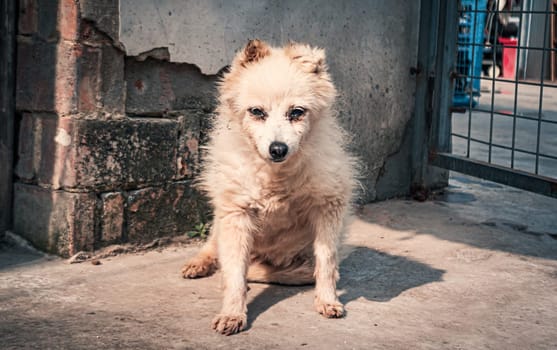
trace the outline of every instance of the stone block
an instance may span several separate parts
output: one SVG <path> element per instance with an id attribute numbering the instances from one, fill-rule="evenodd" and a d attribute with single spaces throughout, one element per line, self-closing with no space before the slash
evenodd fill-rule
<path id="1" fill-rule="evenodd" d="M 99 30 L 95 23 L 83 20 L 81 24 L 81 34 L 80 41 L 83 45 L 83 54 L 79 64 L 81 74 L 79 75 L 80 87 L 85 89 L 79 91 L 80 100 L 83 104 L 79 111 L 89 111 L 102 110 L 103 114 L 113 118 L 123 115 L 125 107 L 124 54 L 123 50 L 115 45 L 112 39 L 105 33 Z"/>
<path id="2" fill-rule="evenodd" d="M 19 37 L 18 40 L 17 50 L 18 62 L 16 70 L 16 108 L 19 110 L 32 110 L 53 111 L 55 98 L 55 82 L 57 62 L 57 48 L 56 44 L 39 41 L 35 42 L 28 38 Z"/>
<path id="3" fill-rule="evenodd" d="M 197 224 L 207 220 L 208 208 L 204 199 L 191 185 L 189 181 L 182 181 L 169 184 L 164 187 L 151 187 L 129 192 L 127 199 L 126 213 L 127 225 L 127 239 L 131 242 L 146 242 L 158 237 L 184 234 Z"/>
<path id="4" fill-rule="evenodd" d="M 71 42 L 65 41 L 56 44 L 32 39 L 25 37 L 18 37 L 18 62 L 16 72 L 16 106 L 17 110 L 56 112 L 66 114 L 77 112 L 77 90 L 78 58 L 82 57 L 82 46 Z"/>
<path id="5" fill-rule="evenodd" d="M 160 183 L 171 180 L 176 172 L 176 154 L 177 124 L 175 120 L 159 119 L 143 119 L 93 120 L 79 120 L 75 147 L 77 148 L 75 163 L 77 182 L 69 185 L 79 188 L 92 188 L 100 190 L 128 189 L 147 184 Z"/>
<path id="6" fill-rule="evenodd" d="M 77 89 L 76 93 L 77 99 L 77 111 L 82 113 L 103 112 L 96 115 L 96 119 L 102 119 L 123 117 L 125 101 L 124 62 L 124 53 L 109 44 L 104 43 L 102 44 L 93 46 L 89 45 L 82 45 L 78 63 L 78 74 L 76 79 Z"/>
<path id="7" fill-rule="evenodd" d="M 100 242 L 101 244 L 121 242 L 124 224 L 124 210 L 125 200 L 123 194 L 119 192 L 111 192 L 107 193 L 102 193 L 101 198 L 102 208 L 100 216 Z"/>
<path id="8" fill-rule="evenodd" d="M 143 61 L 139 61 L 134 58 L 126 58 L 125 69 L 125 77 L 127 90 L 126 99 L 126 111 L 130 114 L 159 116 L 173 110 L 194 109 L 210 112 L 214 106 L 214 99 L 216 76 L 206 76 L 196 66 L 184 63 L 180 64 L 148 58 Z"/>
<path id="9" fill-rule="evenodd" d="M 102 119 L 106 116 L 122 115 L 124 108 L 124 54 L 110 45 L 90 46 L 63 40 L 57 44 L 20 36 L 18 40 L 18 59 L 16 85 L 16 106 L 17 110 L 54 112 L 64 115 L 80 113 L 104 112 L 96 116 Z"/>
<path id="10" fill-rule="evenodd" d="M 47 252 L 67 257 L 72 255 L 81 250 L 92 250 L 94 243 L 94 221 L 96 201 L 96 196 L 91 193 L 74 193 L 44 188 L 39 186 L 16 183 L 14 187 L 14 215 L 13 229 L 15 233 L 27 239 L 37 248 Z"/>
<path id="11" fill-rule="evenodd" d="M 19 160 L 16 166 L 16 175 L 27 182 L 31 182 L 56 189 L 64 188 L 69 189 L 105 191 L 138 187 L 142 185 L 167 182 L 173 179 L 177 171 L 176 151 L 177 147 L 177 124 L 176 120 L 158 119 L 131 119 L 99 120 L 67 118 L 60 118 L 50 114 L 40 113 L 25 113 L 20 128 L 20 140 L 18 152 Z"/>

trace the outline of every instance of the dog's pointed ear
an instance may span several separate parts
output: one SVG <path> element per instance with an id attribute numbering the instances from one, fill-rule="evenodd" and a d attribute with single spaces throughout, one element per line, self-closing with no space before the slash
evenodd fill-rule
<path id="1" fill-rule="evenodd" d="M 312 47 L 308 45 L 291 42 L 285 47 L 285 51 L 286 55 L 290 57 L 294 61 L 300 64 L 304 71 L 311 73 L 319 74 L 327 71 L 327 66 L 325 60 L 325 53 L 324 49 Z"/>
<path id="2" fill-rule="evenodd" d="M 236 55 L 234 62 L 236 65 L 240 65 L 245 68 L 247 64 L 259 61 L 261 59 L 271 54 L 271 50 L 269 45 L 265 42 L 261 40 L 257 39 L 249 40 L 245 47 Z"/>

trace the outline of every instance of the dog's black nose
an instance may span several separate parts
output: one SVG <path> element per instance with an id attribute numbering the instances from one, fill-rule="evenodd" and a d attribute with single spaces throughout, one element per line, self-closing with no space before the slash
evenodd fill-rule
<path id="1" fill-rule="evenodd" d="M 269 152 L 271 156 L 271 160 L 275 162 L 279 162 L 283 161 L 288 151 L 288 147 L 285 143 L 274 141 L 276 142 L 272 142 L 269 148 Z"/>

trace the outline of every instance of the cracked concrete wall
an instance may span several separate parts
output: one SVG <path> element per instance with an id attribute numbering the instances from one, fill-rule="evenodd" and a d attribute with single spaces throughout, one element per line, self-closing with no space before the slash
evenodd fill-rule
<path id="1" fill-rule="evenodd" d="M 230 62 L 235 52 L 250 38 L 258 37 L 276 45 L 292 40 L 324 47 L 327 51 L 330 70 L 340 92 L 339 116 L 343 125 L 353 136 L 353 147 L 365 166 L 362 182 L 366 189 L 362 199 L 365 202 L 409 193 L 411 178 L 409 160 L 410 147 L 401 147 L 412 133 L 405 131 L 413 113 L 416 82 L 410 71 L 417 61 L 420 1 L 393 0 L 388 2 L 380 1 L 337 1 L 333 0 L 311 1 L 290 0 L 284 1 L 216 1 L 172 1 L 120 0 L 120 39 L 128 55 L 136 56 L 156 48 L 167 48 L 169 62 L 185 62 L 199 67 L 203 74 L 215 74 Z"/>

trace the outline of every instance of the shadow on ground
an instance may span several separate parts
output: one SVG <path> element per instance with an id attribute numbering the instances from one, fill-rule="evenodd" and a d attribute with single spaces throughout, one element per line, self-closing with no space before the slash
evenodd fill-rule
<path id="1" fill-rule="evenodd" d="M 442 281 L 444 270 L 436 269 L 428 265 L 400 256 L 393 255 L 365 247 L 359 246 L 352 249 L 350 253 L 340 264 L 340 280 L 337 288 L 342 291 L 340 297 L 341 302 L 346 303 L 361 298 L 377 302 L 387 302 L 396 297 L 407 290 L 433 282 Z"/>
<path id="2" fill-rule="evenodd" d="M 515 189 L 487 181 L 461 175 L 452 177 L 452 184 L 429 200 L 424 202 L 405 200 L 387 201 L 365 207 L 358 217 L 366 222 L 396 231 L 408 233 L 404 239 L 411 239 L 411 235 L 430 235 L 445 241 L 459 243 L 482 249 L 548 259 L 557 259 L 557 199 Z"/>
<path id="3" fill-rule="evenodd" d="M 342 260 L 339 267 L 340 277 L 337 287 L 340 295 L 340 301 L 345 304 L 360 298 L 376 302 L 387 302 L 396 297 L 405 291 L 419 286 L 434 282 L 441 281 L 445 271 L 433 268 L 425 264 L 403 257 L 389 254 L 363 246 L 348 246 L 343 247 L 351 253 Z M 292 286 L 270 285 L 254 298 L 248 306 L 248 314 L 249 326 L 263 313 L 276 304 L 284 300 L 306 291 L 313 291 L 314 286 Z"/>
<path id="4" fill-rule="evenodd" d="M 34 252 L 6 239 L 0 239 L 0 270 L 10 268 L 16 266 L 40 262 L 40 261 L 44 261 L 44 255 L 37 252 Z"/>

